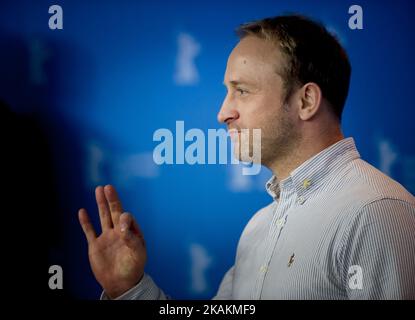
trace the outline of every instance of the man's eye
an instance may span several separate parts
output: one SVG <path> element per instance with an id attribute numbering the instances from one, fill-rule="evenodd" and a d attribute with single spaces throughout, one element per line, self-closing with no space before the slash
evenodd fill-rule
<path id="1" fill-rule="evenodd" d="M 246 90 L 239 88 L 237 88 L 237 92 L 241 95 L 244 95 L 248 92 Z"/>

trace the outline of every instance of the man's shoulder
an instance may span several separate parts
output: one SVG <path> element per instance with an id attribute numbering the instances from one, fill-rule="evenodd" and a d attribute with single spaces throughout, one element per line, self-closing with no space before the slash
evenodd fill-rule
<path id="1" fill-rule="evenodd" d="M 398 200 L 406 202 L 412 205 L 415 205 L 415 197 L 398 182 L 385 174 L 367 162 L 361 159 L 356 159 L 349 164 L 342 173 L 342 177 L 335 182 L 337 185 L 336 191 L 332 196 L 335 198 L 347 199 L 346 203 L 352 202 L 356 206 L 360 206 L 361 207 L 376 201 L 389 201 Z"/>

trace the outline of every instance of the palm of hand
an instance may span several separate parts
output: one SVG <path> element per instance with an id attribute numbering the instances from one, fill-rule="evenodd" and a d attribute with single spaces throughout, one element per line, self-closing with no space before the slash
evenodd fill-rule
<path id="1" fill-rule="evenodd" d="M 133 247 L 128 246 L 122 237 L 119 230 L 111 229 L 99 236 L 89 247 L 89 257 L 92 270 L 97 280 L 98 280 L 105 289 L 105 284 L 113 281 L 113 279 L 118 279 L 118 282 L 137 283 L 141 276 L 140 271 L 144 269 L 145 260 L 146 256 L 144 246 L 137 243 L 137 245 Z"/>

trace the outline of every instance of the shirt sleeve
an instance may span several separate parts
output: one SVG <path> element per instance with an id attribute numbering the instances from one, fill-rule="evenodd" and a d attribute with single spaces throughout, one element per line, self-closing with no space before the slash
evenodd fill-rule
<path id="1" fill-rule="evenodd" d="M 165 294 L 155 283 L 149 275 L 145 273 L 143 277 L 139 283 L 135 286 L 120 296 L 112 300 L 164 300 L 171 299 L 171 297 Z M 234 266 L 228 270 L 223 279 L 221 283 L 217 293 L 213 300 L 227 300 L 232 299 L 232 288 L 233 274 Z M 103 290 L 100 299 L 103 300 L 111 300 Z"/>
<path id="2" fill-rule="evenodd" d="M 139 283 L 135 286 L 120 296 L 113 300 L 165 300 L 170 298 L 165 295 L 163 291 L 158 287 L 149 275 L 145 273 L 143 277 Z M 102 292 L 100 300 L 110 300 L 110 299 L 105 292 Z"/>
<path id="3" fill-rule="evenodd" d="M 234 266 L 228 270 L 223 278 L 218 290 L 217 294 L 213 298 L 213 300 L 232 300 L 232 286 L 233 282 L 234 270 Z"/>
<path id="4" fill-rule="evenodd" d="M 363 207 L 351 224 L 343 243 L 343 250 L 341 268 L 342 281 L 349 299 L 415 299 L 415 203 L 394 199 L 381 199 L 370 203 Z"/>

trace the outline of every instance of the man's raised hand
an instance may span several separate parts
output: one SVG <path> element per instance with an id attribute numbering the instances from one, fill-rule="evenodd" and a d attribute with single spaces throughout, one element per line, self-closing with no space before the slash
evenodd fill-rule
<path id="1" fill-rule="evenodd" d="M 101 235 L 97 236 L 93 226 L 85 209 L 79 209 L 79 220 L 88 242 L 88 252 L 91 268 L 97 280 L 101 285 L 106 293 L 111 298 L 116 298 L 137 284 L 143 276 L 145 263 L 147 258 L 145 244 L 143 236 L 135 220 L 131 214 L 123 212 L 121 203 L 114 187 L 109 185 L 103 187 L 100 186 L 96 188 L 95 193 L 102 230 Z"/>

